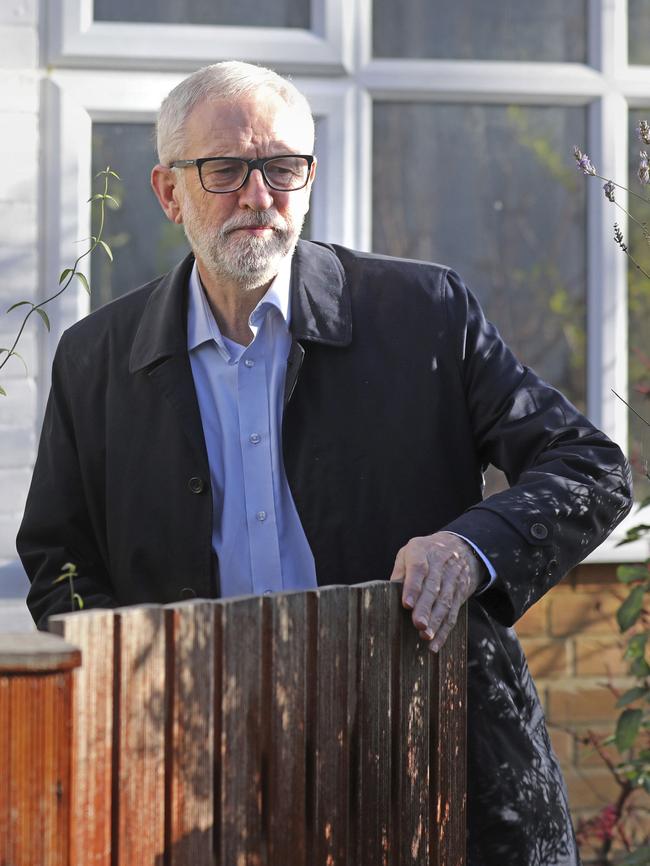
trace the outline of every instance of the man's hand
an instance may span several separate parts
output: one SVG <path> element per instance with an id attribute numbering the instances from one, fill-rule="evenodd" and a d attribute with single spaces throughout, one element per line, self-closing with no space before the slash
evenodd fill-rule
<path id="1" fill-rule="evenodd" d="M 398 552 L 390 580 L 403 581 L 402 602 L 405 607 L 413 610 L 412 619 L 422 638 L 430 642 L 429 649 L 436 652 L 442 647 L 457 619 L 461 606 L 479 587 L 485 575 L 484 568 L 467 542 L 452 533 L 442 531 L 429 536 L 413 538 Z"/>

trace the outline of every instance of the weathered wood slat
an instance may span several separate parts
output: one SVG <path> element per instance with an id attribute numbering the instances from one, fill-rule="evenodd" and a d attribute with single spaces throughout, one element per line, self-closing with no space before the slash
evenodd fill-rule
<path id="1" fill-rule="evenodd" d="M 461 611 L 458 622 L 438 656 L 439 673 L 431 703 L 433 720 L 431 746 L 431 767 L 435 769 L 435 779 L 432 830 L 433 866 L 464 866 L 466 853 L 466 675 L 466 653 L 467 611 L 465 606 Z"/>
<path id="2" fill-rule="evenodd" d="M 72 644 L 83 647 L 83 665 L 74 671 L 74 689 L 73 738 L 74 770 L 72 784 L 71 866 L 111 866 L 113 741 L 114 649 L 115 616 L 113 610 L 89 610 L 82 615 L 66 614 L 50 618 L 49 628 Z"/>
<path id="3" fill-rule="evenodd" d="M 246 599 L 217 602 L 216 607 L 216 679 L 217 741 L 219 745 L 216 786 L 215 833 L 217 840 L 217 865 L 222 866 L 267 866 L 265 827 L 263 823 L 262 805 L 263 775 L 267 768 L 263 766 L 262 655 L 263 618 L 261 597 L 252 597 Z"/>
<path id="4" fill-rule="evenodd" d="M 436 780 L 430 776 L 430 735 L 431 717 L 430 713 L 431 687 L 436 683 L 438 667 L 437 658 L 429 652 L 427 643 L 420 639 L 407 610 L 402 610 L 402 623 L 399 632 L 396 671 L 397 710 L 393 744 L 397 794 L 395 808 L 396 866 L 416 866 L 420 864 L 430 864 L 430 812 L 429 801 L 432 783 Z M 401 605 L 401 585 L 395 585 L 397 596 L 396 603 Z"/>
<path id="5" fill-rule="evenodd" d="M 165 625 L 164 608 L 145 605 L 119 609 L 116 613 L 116 637 L 118 650 L 116 736 L 118 752 L 117 773 L 114 777 L 114 819 L 113 844 L 117 846 L 117 866 L 157 866 L 156 858 L 165 850 L 165 744 L 168 715 L 166 684 Z"/>
<path id="6" fill-rule="evenodd" d="M 356 856 L 353 862 L 362 866 L 391 866 L 392 832 L 392 716 L 393 690 L 391 666 L 391 651 L 398 621 L 391 600 L 395 598 L 394 588 L 388 582 L 381 585 L 362 584 L 352 590 L 359 594 L 358 615 L 358 740 L 358 788 L 360 804 L 357 813 L 358 827 Z"/>
<path id="7" fill-rule="evenodd" d="M 168 607 L 166 611 L 170 649 L 168 670 L 171 711 L 171 738 L 168 746 L 167 789 L 167 830 L 166 847 L 169 852 L 169 866 L 211 866 L 214 862 L 213 846 L 214 772 L 215 747 L 214 714 L 215 605 L 209 602 L 189 601 Z"/>
<path id="8" fill-rule="evenodd" d="M 355 659 L 354 651 L 349 645 L 350 616 L 348 603 L 350 595 L 347 587 L 330 587 L 309 594 L 308 603 L 311 609 L 310 621 L 315 632 L 310 651 L 312 657 L 308 664 L 308 677 L 307 706 L 308 720 L 307 759 L 308 801 L 307 828 L 307 863 L 328 866 L 345 866 L 348 862 L 349 839 L 350 771 L 349 700 L 350 680 L 349 673 L 350 651 Z"/>
<path id="9" fill-rule="evenodd" d="M 268 673 L 268 740 L 266 745 L 268 757 L 268 778 L 265 791 L 266 803 L 265 808 L 269 815 L 269 866 L 304 866 L 306 849 L 305 799 L 306 795 L 306 679 L 307 645 L 310 638 L 307 628 L 307 597 L 305 593 L 291 593 L 264 598 L 265 614 L 265 669 Z"/>

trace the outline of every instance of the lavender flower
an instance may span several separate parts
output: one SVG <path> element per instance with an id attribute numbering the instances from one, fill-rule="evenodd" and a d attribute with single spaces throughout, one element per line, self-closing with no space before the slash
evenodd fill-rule
<path id="1" fill-rule="evenodd" d="M 596 170 L 587 154 L 583 154 L 581 150 L 576 146 L 574 149 L 574 156 L 577 162 L 578 170 L 582 171 L 584 175 L 596 175 Z"/>
<path id="2" fill-rule="evenodd" d="M 639 140 L 643 143 L 650 145 L 650 124 L 646 121 L 640 121 L 637 128 L 637 132 Z"/>
<path id="3" fill-rule="evenodd" d="M 640 151 L 640 159 L 638 171 L 638 177 L 641 184 L 646 185 L 650 182 L 650 167 L 648 161 L 648 155 L 646 151 Z"/>
<path id="4" fill-rule="evenodd" d="M 615 189 L 614 185 L 611 181 L 607 181 L 603 187 L 604 193 L 607 199 L 611 202 L 615 202 Z"/>

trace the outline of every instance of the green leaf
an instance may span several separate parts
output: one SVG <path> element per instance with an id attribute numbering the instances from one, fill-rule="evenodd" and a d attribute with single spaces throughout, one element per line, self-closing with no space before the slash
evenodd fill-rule
<path id="1" fill-rule="evenodd" d="M 621 546 L 638 540 L 650 531 L 650 524 L 640 524 L 628 530 L 628 531 L 624 539 L 618 542 L 616 546 Z"/>
<path id="2" fill-rule="evenodd" d="M 62 567 L 62 572 L 69 573 L 73 573 L 73 574 L 77 572 L 77 568 L 75 563 L 70 562 L 66 562 Z"/>
<path id="3" fill-rule="evenodd" d="M 646 645 L 648 638 L 648 634 L 644 632 L 633 636 L 628 642 L 624 657 L 631 660 L 644 658 Z"/>
<path id="4" fill-rule="evenodd" d="M 650 668 L 644 658 L 638 658 L 633 661 L 630 667 L 630 671 L 632 675 L 638 678 L 643 678 L 650 675 Z"/>
<path id="5" fill-rule="evenodd" d="M 23 305 L 29 305 L 33 306 L 32 302 L 25 300 L 24 300 L 16 303 L 15 303 L 8 308 L 6 312 L 8 313 L 17 308 Z"/>
<path id="6" fill-rule="evenodd" d="M 35 311 L 38 313 L 42 320 L 48 331 L 48 333 L 51 329 L 50 321 L 48 316 L 46 312 L 42 308 L 38 307 L 34 307 Z"/>
<path id="7" fill-rule="evenodd" d="M 0 387 L 0 396 L 7 396 L 7 392 L 5 390 L 1 385 Z"/>
<path id="8" fill-rule="evenodd" d="M 62 271 L 62 272 L 59 278 L 59 286 L 70 274 L 74 273 L 72 268 L 67 268 Z"/>
<path id="9" fill-rule="evenodd" d="M 52 585 L 55 585 L 64 581 L 66 581 L 70 578 L 68 574 L 61 574 L 56 578 L 52 581 Z"/>
<path id="10" fill-rule="evenodd" d="M 73 593 L 73 601 L 76 601 L 77 604 L 79 609 L 82 610 L 84 607 L 84 603 L 82 597 L 77 593 Z"/>
<path id="11" fill-rule="evenodd" d="M 101 193 L 94 193 L 87 201 L 87 202 L 91 202 L 99 200 L 103 200 L 105 198 L 105 194 Z"/>
<path id="12" fill-rule="evenodd" d="M 642 687 L 635 687 L 623 693 L 616 703 L 616 708 L 623 708 L 636 701 L 650 694 L 650 691 Z"/>
<path id="13" fill-rule="evenodd" d="M 120 203 L 113 195 L 106 193 L 104 196 L 104 200 L 112 202 L 115 206 L 117 208 L 121 207 Z"/>
<path id="14" fill-rule="evenodd" d="M 647 567 L 637 565 L 633 566 L 628 566 L 624 565 L 619 567 L 617 570 L 617 579 L 624 583 L 628 583 L 636 581 L 647 581 L 650 576 Z"/>
<path id="15" fill-rule="evenodd" d="M 620 753 L 632 747 L 638 733 L 643 715 L 642 710 L 638 709 L 625 709 L 618 719 L 615 735 L 615 742 Z"/>
<path id="16" fill-rule="evenodd" d="M 90 287 L 87 279 L 84 274 L 80 272 L 76 272 L 75 275 L 83 285 L 88 294 L 90 294 Z"/>
<path id="17" fill-rule="evenodd" d="M 620 862 L 619 866 L 648 866 L 650 863 L 650 846 L 644 846 L 638 849 L 627 856 Z"/>
<path id="18" fill-rule="evenodd" d="M 113 255 L 111 250 L 109 246 L 106 242 L 102 240 L 98 240 L 98 242 L 104 249 L 108 257 L 111 262 L 113 261 Z"/>
<path id="19" fill-rule="evenodd" d="M 643 604 L 645 592 L 645 587 L 641 586 L 636 586 L 630 593 L 621 606 L 617 610 L 616 615 L 619 627 L 622 632 L 626 631 L 636 622 L 640 615 Z"/>
<path id="20" fill-rule="evenodd" d="M 119 180 L 121 179 L 120 175 L 113 170 L 107 167 L 106 171 L 105 173 Z"/>

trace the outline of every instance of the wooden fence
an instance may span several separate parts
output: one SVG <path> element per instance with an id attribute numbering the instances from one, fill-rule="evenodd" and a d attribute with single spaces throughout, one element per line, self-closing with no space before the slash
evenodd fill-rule
<path id="1" fill-rule="evenodd" d="M 462 866 L 465 861 L 465 618 L 458 624 L 438 657 L 426 650 L 400 603 L 400 586 L 382 582 L 270 596 L 90 611 L 51 618 L 50 628 L 82 651 L 82 667 L 75 671 L 73 703 L 70 862 L 74 866 L 424 866 Z"/>

